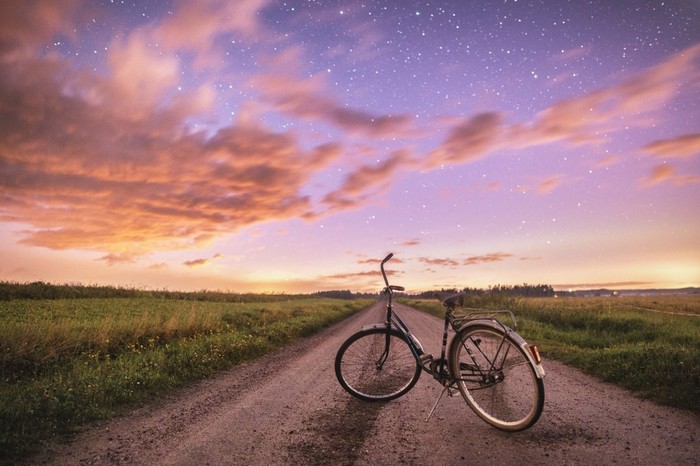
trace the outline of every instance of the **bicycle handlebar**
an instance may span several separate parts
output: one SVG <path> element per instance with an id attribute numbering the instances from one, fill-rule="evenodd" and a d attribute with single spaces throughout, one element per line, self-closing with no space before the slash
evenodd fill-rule
<path id="1" fill-rule="evenodd" d="M 395 285 L 390 285 L 383 265 L 393 257 L 393 253 L 389 253 L 382 261 L 380 267 L 386 286 L 387 291 L 404 291 L 405 289 L 404 287 Z"/>

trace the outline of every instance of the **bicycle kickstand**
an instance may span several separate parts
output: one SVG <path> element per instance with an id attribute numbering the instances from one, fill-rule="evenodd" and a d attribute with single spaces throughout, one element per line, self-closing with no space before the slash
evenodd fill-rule
<path id="1" fill-rule="evenodd" d="M 430 418 L 436 409 L 442 397 L 446 391 L 450 390 L 450 386 L 446 385 L 439 395 L 431 410 L 425 420 L 427 422 Z"/>

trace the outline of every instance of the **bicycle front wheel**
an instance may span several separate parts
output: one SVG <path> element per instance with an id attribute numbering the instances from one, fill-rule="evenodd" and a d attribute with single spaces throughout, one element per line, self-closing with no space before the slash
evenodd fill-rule
<path id="1" fill-rule="evenodd" d="M 476 414 L 488 423 L 499 429 L 507 431 L 521 431 L 533 425 L 539 419 L 544 403 L 544 387 L 542 379 L 538 378 L 534 368 L 524 351 L 510 335 L 505 334 L 502 330 L 485 325 L 468 325 L 458 332 L 450 347 L 450 368 L 459 390 L 466 401 Z"/>
<path id="2" fill-rule="evenodd" d="M 421 372 L 421 368 L 414 356 L 404 336 L 399 332 L 393 329 L 379 328 L 373 328 L 360 331 L 348 338 L 338 350 L 335 361 L 335 370 L 338 380 L 343 388 L 351 394 L 363 400 L 370 401 L 385 401 L 397 398 L 405 394 L 416 384 Z"/>

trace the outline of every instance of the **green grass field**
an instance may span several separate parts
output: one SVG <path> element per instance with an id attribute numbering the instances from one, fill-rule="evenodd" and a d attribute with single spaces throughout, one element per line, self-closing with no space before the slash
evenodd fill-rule
<path id="1" fill-rule="evenodd" d="M 700 295 L 657 295 L 653 296 L 636 296 L 581 298 L 508 298 L 497 300 L 482 297 L 473 298 L 464 307 L 512 310 L 516 315 L 519 333 L 529 341 L 537 344 L 544 359 L 550 358 L 562 361 L 606 381 L 628 389 L 638 396 L 653 400 L 659 403 L 700 413 Z M 438 301 L 406 300 L 407 304 L 439 316 L 444 316 L 444 310 Z"/>
<path id="2" fill-rule="evenodd" d="M 259 296 L 254 303 L 169 300 L 151 297 L 135 298 L 40 299 L 0 300 L 0 460 L 20 456 L 36 448 L 40 440 L 67 434 L 88 422 L 105 418 L 171 389 L 182 386 L 261 355 L 321 329 L 348 316 L 369 304 L 369 300 L 305 299 L 281 300 L 273 295 L 269 303 Z"/>
<path id="3" fill-rule="evenodd" d="M 202 293 L 187 299 L 176 299 L 171 295 L 127 293 L 125 297 L 93 297 L 46 299 L 10 298 L 0 302 L 0 461 L 19 457 L 40 446 L 41 440 L 69 434 L 92 420 L 104 419 L 165 392 L 255 358 L 341 320 L 369 304 L 370 300 L 350 300 L 273 296 L 248 296 L 244 297 Z M 466 306 L 490 309 L 510 309 L 516 313 L 519 333 L 539 346 L 545 359 L 560 360 L 654 401 L 700 413 L 700 296 L 678 296 L 583 298 L 524 298 L 474 297 Z M 407 304 L 441 316 L 444 311 L 437 301 L 404 299 Z M 58 290 L 41 287 L 28 293 L 35 298 Z M 101 293 L 105 290 L 65 289 L 59 293 Z"/>

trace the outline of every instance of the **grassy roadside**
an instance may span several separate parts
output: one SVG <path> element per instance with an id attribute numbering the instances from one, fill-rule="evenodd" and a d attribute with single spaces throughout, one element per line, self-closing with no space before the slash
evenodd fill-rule
<path id="1" fill-rule="evenodd" d="M 287 301 L 243 303 L 168 300 L 145 298 L 14 300 L 0 303 L 0 462 L 21 456 L 37 448 L 41 440 L 70 433 L 87 422 L 108 417 L 159 394 L 252 359 L 339 321 L 369 304 L 369 300 L 343 300 L 312 298 Z"/>
<path id="2" fill-rule="evenodd" d="M 518 319 L 518 332 L 528 340 L 537 343 L 543 358 L 553 358 L 578 368 L 607 382 L 613 383 L 630 390 L 638 396 L 700 414 L 700 296 L 696 295 L 680 296 L 650 296 L 587 298 L 529 298 L 509 299 L 477 297 L 466 303 L 466 307 L 490 309 L 511 309 Z M 406 300 L 406 304 L 442 317 L 445 312 L 438 301 Z"/>

